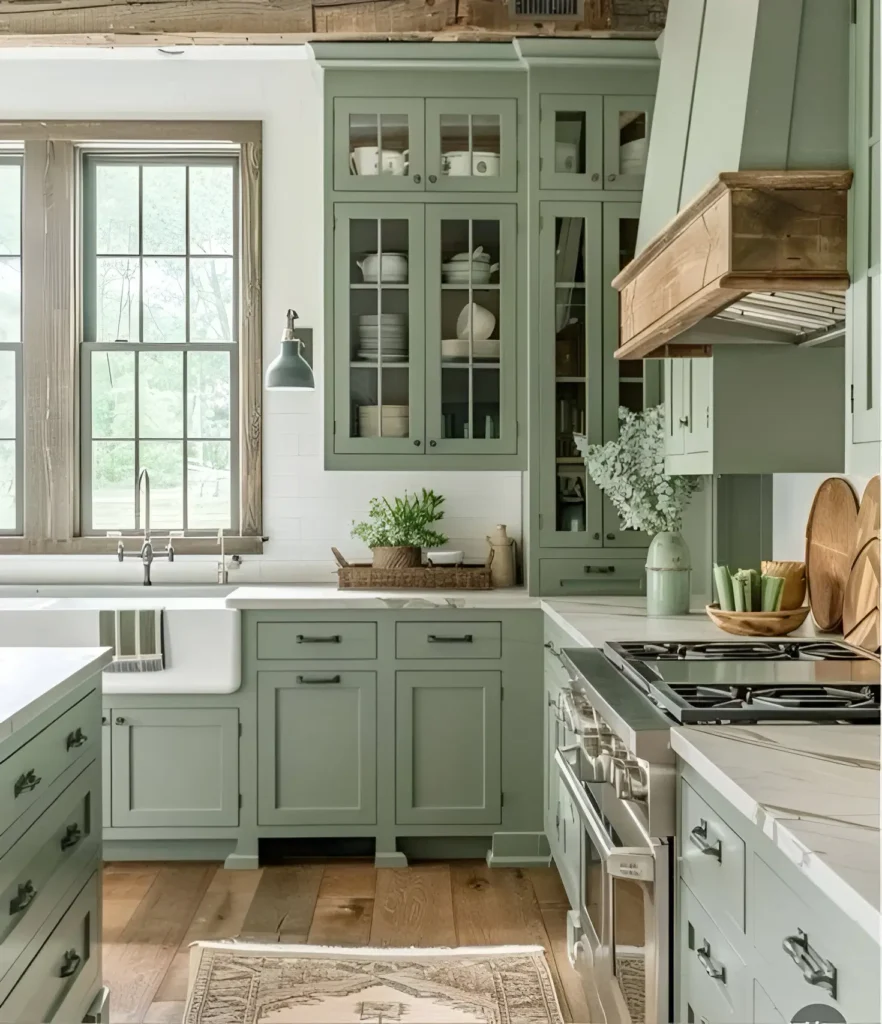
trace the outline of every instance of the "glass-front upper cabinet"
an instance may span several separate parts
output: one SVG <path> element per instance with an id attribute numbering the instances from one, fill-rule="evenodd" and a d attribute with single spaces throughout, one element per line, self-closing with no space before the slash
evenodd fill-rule
<path id="1" fill-rule="evenodd" d="M 512 205 L 450 205 L 426 207 L 426 427 L 428 454 L 509 453 L 517 452 L 516 391 L 515 385 L 517 304 L 516 273 L 516 207 Z"/>
<path id="2" fill-rule="evenodd" d="M 427 189 L 431 191 L 515 191 L 517 187 L 517 101 L 513 99 L 470 100 L 466 99 L 427 99 L 425 103 L 426 123 L 426 151 Z"/>
<path id="3" fill-rule="evenodd" d="M 640 203 L 603 203 L 603 307 L 604 329 L 603 362 L 603 442 L 615 439 L 619 432 L 619 409 L 637 412 L 660 402 L 660 360 L 616 360 L 615 355 L 619 333 L 619 294 L 609 282 L 635 257 L 639 221 Z M 611 502 L 603 498 L 603 534 L 605 547 L 642 547 L 650 542 L 644 533 L 622 529 L 618 516 Z"/>
<path id="4" fill-rule="evenodd" d="M 602 547 L 603 509 L 601 493 L 586 475 L 585 463 L 574 442 L 574 434 L 586 434 L 593 443 L 603 443 L 603 395 L 602 242 L 602 204 L 559 203 L 549 202 L 541 205 L 540 228 L 540 413 L 542 423 L 554 425 L 544 433 L 540 470 L 541 478 L 540 541 L 543 546 Z"/>
<path id="5" fill-rule="evenodd" d="M 601 96 L 570 96 L 548 94 L 540 96 L 540 188 L 545 189 L 599 189 L 603 187 L 603 109 Z"/>
<path id="6" fill-rule="evenodd" d="M 641 190 L 644 184 L 654 103 L 653 97 L 645 96 L 605 96 L 603 100 L 604 114 L 604 189 Z"/>
<path id="7" fill-rule="evenodd" d="M 340 98 L 334 100 L 334 181 L 336 190 L 369 191 L 423 191 L 424 184 L 424 101 L 420 99 Z"/>
<path id="8" fill-rule="evenodd" d="M 423 399 L 424 361 L 424 226 L 422 206 L 398 203 L 376 204 L 346 203 L 335 206 L 335 271 L 334 275 L 335 331 L 335 451 L 343 453 L 422 453 L 424 433 Z"/>

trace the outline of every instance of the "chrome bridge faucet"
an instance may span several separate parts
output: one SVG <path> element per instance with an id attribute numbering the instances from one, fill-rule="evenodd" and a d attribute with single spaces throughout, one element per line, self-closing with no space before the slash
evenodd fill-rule
<path id="1" fill-rule="evenodd" d="M 141 561 L 144 573 L 143 586 L 152 586 L 151 573 L 151 567 L 155 558 L 167 558 L 170 563 L 174 561 L 174 550 L 171 539 L 163 552 L 156 553 L 151 539 L 150 522 L 150 484 L 148 471 L 145 467 L 139 473 L 136 495 L 136 525 L 140 514 L 140 500 L 143 480 L 145 504 L 145 515 L 142 545 L 139 552 L 126 552 L 122 540 L 118 542 L 117 555 L 119 561 L 123 562 L 125 558 L 138 557 Z"/>

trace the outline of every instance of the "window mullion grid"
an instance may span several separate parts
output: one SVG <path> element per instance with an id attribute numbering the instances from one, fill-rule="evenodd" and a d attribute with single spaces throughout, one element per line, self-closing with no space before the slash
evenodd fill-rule
<path id="1" fill-rule="evenodd" d="M 138 482 L 140 475 L 140 426 L 139 422 L 140 408 L 140 352 L 136 350 L 133 354 L 134 362 L 134 397 L 133 404 L 134 412 L 133 435 L 134 444 L 135 498 L 135 515 L 134 522 L 136 531 L 140 529 L 140 490 L 138 486 Z"/>
<path id="2" fill-rule="evenodd" d="M 191 206 L 191 187 L 190 164 L 185 166 L 185 336 L 184 340 L 186 345 L 190 345 L 190 328 L 191 274 L 190 265 L 191 247 L 190 228 Z M 188 423 L 188 407 L 187 374 L 188 350 L 186 347 L 182 357 L 182 370 L 183 374 L 182 389 L 183 398 L 182 483 L 183 490 L 182 499 L 182 529 L 186 532 L 189 523 L 188 482 L 188 447 L 187 443 Z"/>
<path id="3" fill-rule="evenodd" d="M 189 409 L 188 396 L 188 364 L 189 348 L 182 353 L 182 425 L 183 437 L 181 442 L 182 452 L 182 485 L 183 489 L 182 500 L 182 530 L 187 531 L 189 520 L 188 495 L 188 413 Z"/>

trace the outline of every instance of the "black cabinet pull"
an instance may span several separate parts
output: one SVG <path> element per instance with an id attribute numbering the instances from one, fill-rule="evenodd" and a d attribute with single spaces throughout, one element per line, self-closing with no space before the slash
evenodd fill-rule
<path id="1" fill-rule="evenodd" d="M 14 785 L 14 797 L 16 798 L 26 791 L 33 791 L 42 781 L 41 777 L 37 776 L 34 769 L 31 769 L 19 776 Z"/>
<path id="2" fill-rule="evenodd" d="M 64 953 L 64 961 L 59 972 L 60 977 L 65 978 L 70 977 L 76 973 L 82 961 L 81 957 L 73 948 Z"/>
<path id="3" fill-rule="evenodd" d="M 83 732 L 81 728 L 77 727 L 75 731 L 69 733 L 66 739 L 66 749 L 69 750 L 73 748 L 79 747 L 86 743 L 88 738 Z"/>
<path id="4" fill-rule="evenodd" d="M 340 675 L 321 677 L 308 677 L 301 675 L 297 675 L 295 681 L 299 684 L 339 684 L 343 681 Z"/>
<path id="5" fill-rule="evenodd" d="M 296 644 L 332 643 L 340 643 L 342 639 L 340 635 L 320 636 L 307 636 L 300 634 L 296 634 Z"/>
<path id="6" fill-rule="evenodd" d="M 616 566 L 603 566 L 587 565 L 583 567 L 586 574 L 614 574 L 616 570 Z"/>
<path id="7" fill-rule="evenodd" d="M 722 859 L 722 843 L 720 839 L 712 843 L 708 838 L 708 822 L 704 819 L 700 819 L 699 824 L 695 826 L 690 830 L 689 837 L 691 843 L 699 849 L 701 853 L 712 857 L 721 863 Z"/>
<path id="8" fill-rule="evenodd" d="M 611 532 L 606 534 L 606 539 L 611 541 L 616 539 L 616 534 Z"/>
<path id="9" fill-rule="evenodd" d="M 77 845 L 82 839 L 83 835 L 78 824 L 75 823 L 67 826 L 65 834 L 61 839 L 60 844 L 62 851 L 67 850 Z"/>
<path id="10" fill-rule="evenodd" d="M 427 639 L 429 643 L 473 643 L 473 634 L 465 634 L 461 636 L 442 636 L 431 634 L 429 634 Z"/>
<path id="11" fill-rule="evenodd" d="M 9 907 L 9 911 L 10 915 L 15 915 L 25 910 L 33 901 L 37 895 L 37 891 L 34 887 L 31 879 L 19 884 L 17 894 L 10 902 Z"/>

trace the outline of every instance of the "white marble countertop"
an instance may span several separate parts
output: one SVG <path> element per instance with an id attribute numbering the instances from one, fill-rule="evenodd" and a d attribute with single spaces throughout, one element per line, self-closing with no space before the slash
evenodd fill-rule
<path id="1" fill-rule="evenodd" d="M 80 683 L 99 672 L 111 659 L 110 649 L 101 647 L 65 648 L 10 647 L 0 649 L 0 741 L 20 729 L 48 707 Z"/>
<path id="2" fill-rule="evenodd" d="M 882 920 L 880 913 L 880 727 L 870 725 L 795 725 L 674 727 L 670 739 L 675 752 L 750 821 L 755 822 L 799 870 L 809 878 L 836 904 L 879 943 Z"/>
<path id="3" fill-rule="evenodd" d="M 420 607 L 496 609 L 540 608 L 540 598 L 528 595 L 524 587 L 516 587 L 485 591 L 418 589 L 409 590 L 395 589 L 384 590 L 338 589 L 332 584 L 306 584 L 285 586 L 247 586 L 236 589 L 226 597 L 226 607 L 247 610 L 298 609 L 306 610 L 345 609 L 422 608 Z"/>

